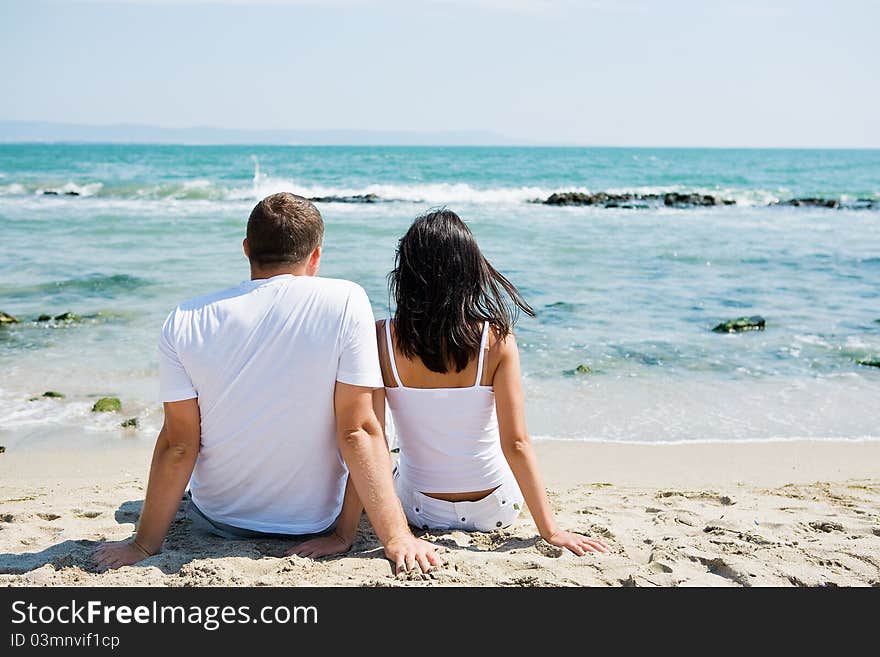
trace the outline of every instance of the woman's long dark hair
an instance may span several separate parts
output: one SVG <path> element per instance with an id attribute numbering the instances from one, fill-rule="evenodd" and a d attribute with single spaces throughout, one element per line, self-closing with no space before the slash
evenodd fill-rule
<path id="1" fill-rule="evenodd" d="M 489 322 L 501 340 L 508 336 L 520 310 L 533 318 L 536 314 L 511 282 L 492 267 L 481 252 L 471 231 L 457 214 L 447 209 L 432 210 L 417 218 L 399 243 L 395 259 L 395 267 L 389 274 L 390 293 L 396 304 L 394 322 L 397 349 L 409 359 L 418 356 L 429 370 L 445 374 L 453 366 L 458 373 L 480 352 L 483 322 Z"/>

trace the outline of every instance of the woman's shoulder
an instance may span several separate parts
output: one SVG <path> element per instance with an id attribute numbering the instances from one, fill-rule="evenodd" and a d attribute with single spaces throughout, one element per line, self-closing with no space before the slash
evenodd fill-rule
<path id="1" fill-rule="evenodd" d="M 495 372 L 500 364 L 508 359 L 517 352 L 516 339 L 512 329 L 508 331 L 506 336 L 502 337 L 501 331 L 494 326 L 490 326 L 486 349 L 486 358 L 487 368 L 493 377 Z"/>
<path id="2" fill-rule="evenodd" d="M 516 348 L 516 340 L 514 332 L 511 328 L 503 338 L 501 332 L 495 325 L 490 325 L 490 328 L 487 343 L 488 350 L 500 353 Z"/>

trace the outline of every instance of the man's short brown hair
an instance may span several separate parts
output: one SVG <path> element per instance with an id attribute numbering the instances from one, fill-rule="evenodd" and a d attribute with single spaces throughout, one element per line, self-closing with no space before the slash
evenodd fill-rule
<path id="1" fill-rule="evenodd" d="M 300 263 L 306 259 L 316 247 L 321 246 L 324 230 L 323 219 L 314 204 L 306 198 L 289 193 L 283 192 L 267 196 L 256 205 L 249 216 L 246 233 L 250 260 L 261 267 L 276 265 Z"/>

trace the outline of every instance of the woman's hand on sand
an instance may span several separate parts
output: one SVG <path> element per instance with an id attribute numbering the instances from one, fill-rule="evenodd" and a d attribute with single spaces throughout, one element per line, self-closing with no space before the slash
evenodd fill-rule
<path id="1" fill-rule="evenodd" d="M 305 541 L 291 548 L 285 552 L 285 556 L 290 556 L 294 555 L 314 559 L 346 553 L 351 548 L 352 540 L 347 540 L 335 532 L 328 535 L 315 538 Z"/>
<path id="2" fill-rule="evenodd" d="M 96 565 L 99 570 L 107 570 L 119 568 L 123 566 L 134 564 L 147 558 L 147 556 L 144 551 L 136 546 L 129 540 L 103 543 L 96 548 L 92 553 L 92 557 Z"/>
<path id="3" fill-rule="evenodd" d="M 579 557 L 589 552 L 609 553 L 609 548 L 600 540 L 588 537 L 575 533 L 561 530 L 555 532 L 549 537 L 544 540 L 554 546 L 567 549 Z"/>

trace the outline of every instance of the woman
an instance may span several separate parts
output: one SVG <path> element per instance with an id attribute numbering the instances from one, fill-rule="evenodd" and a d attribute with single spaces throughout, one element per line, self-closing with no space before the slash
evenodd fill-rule
<path id="1" fill-rule="evenodd" d="M 389 275 L 391 291 L 397 306 L 394 318 L 376 323 L 385 390 L 374 393 L 374 406 L 379 420 L 384 423 L 385 394 L 397 429 L 400 457 L 394 480 L 407 519 L 415 528 L 489 531 L 511 525 L 526 501 L 542 538 L 577 555 L 609 551 L 603 542 L 558 528 L 542 482 L 526 428 L 518 348 L 511 330 L 513 318 L 505 299 L 505 292 L 515 307 L 534 317 L 534 312 L 512 284 L 486 261 L 468 227 L 453 211 L 443 209 L 418 217 L 399 243 L 394 270 Z M 312 558 L 347 551 L 354 539 L 361 507 L 353 486 L 348 486 L 342 512 L 334 534 L 299 545 L 290 552 Z"/>

